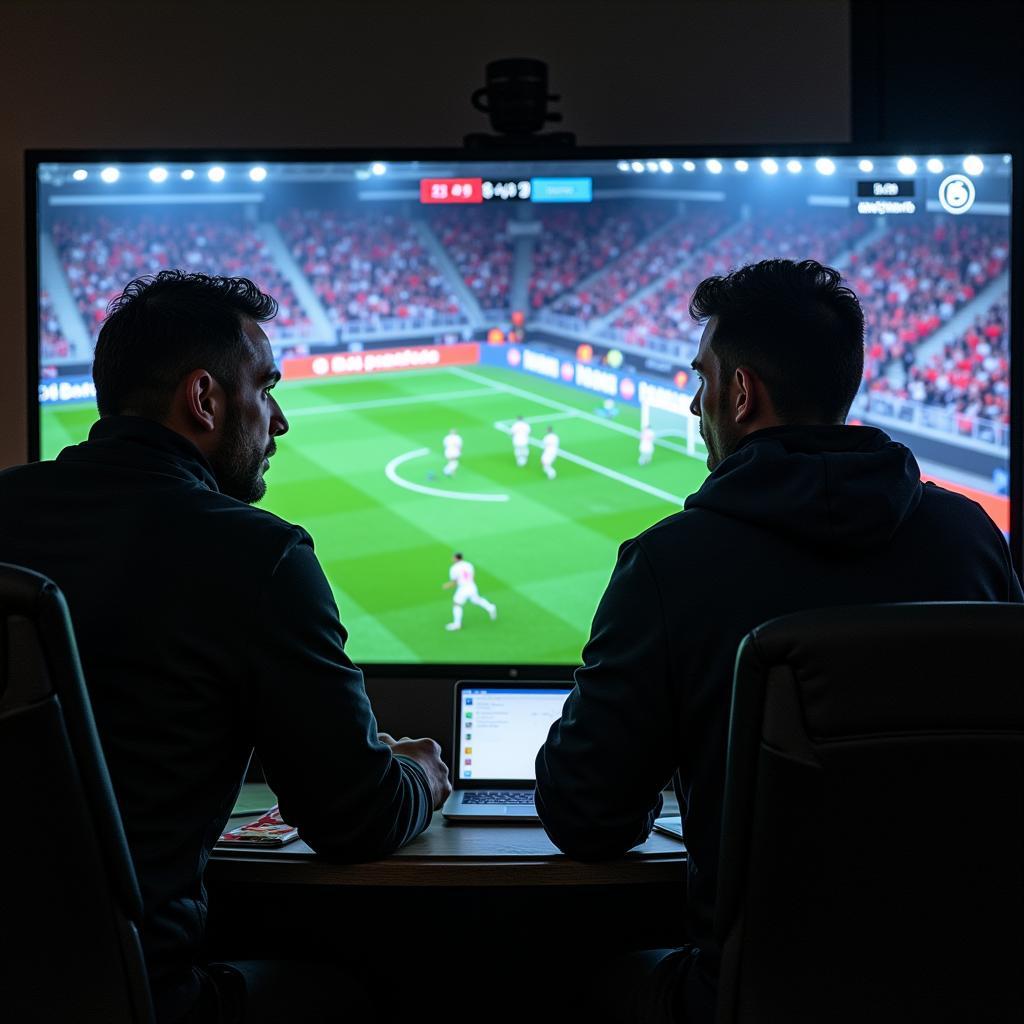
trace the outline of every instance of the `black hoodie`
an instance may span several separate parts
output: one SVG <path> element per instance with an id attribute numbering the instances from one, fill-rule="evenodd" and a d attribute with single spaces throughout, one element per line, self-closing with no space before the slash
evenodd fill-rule
<path id="1" fill-rule="evenodd" d="M 717 467 L 679 511 L 622 546 L 615 570 L 598 609 L 572 694 L 537 758 L 537 804 L 548 835 L 566 853 L 583 861 L 617 857 L 645 839 L 661 806 L 661 790 L 673 776 L 685 815 L 685 835 L 689 856 L 688 925 L 695 942 L 705 945 L 710 936 L 715 892 L 727 730 L 733 669 L 738 643 L 749 630 L 777 616 L 806 609 L 867 603 L 951 600 L 1024 601 L 1002 534 L 976 502 L 921 480 L 912 452 L 872 427 L 773 427 L 751 435 Z"/>

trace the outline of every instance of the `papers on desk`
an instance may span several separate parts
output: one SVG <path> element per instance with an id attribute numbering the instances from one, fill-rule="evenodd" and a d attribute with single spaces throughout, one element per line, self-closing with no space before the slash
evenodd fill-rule
<path id="1" fill-rule="evenodd" d="M 222 848 L 244 846 L 279 847 L 298 839 L 298 829 L 284 822 L 280 815 L 279 808 L 275 805 L 259 818 L 223 833 L 216 845 Z"/>
<path id="2" fill-rule="evenodd" d="M 682 840 L 683 836 L 682 823 L 681 815 L 665 816 L 656 819 L 653 826 L 655 830 L 665 834 L 670 835 Z"/>

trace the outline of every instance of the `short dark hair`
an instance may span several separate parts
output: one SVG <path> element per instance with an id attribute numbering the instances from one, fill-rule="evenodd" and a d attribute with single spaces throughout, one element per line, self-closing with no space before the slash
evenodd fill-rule
<path id="1" fill-rule="evenodd" d="M 277 315 L 278 303 L 246 278 L 223 277 L 166 269 L 153 276 L 134 279 L 110 304 L 96 344 L 93 373 L 100 416 L 130 412 L 158 419 L 168 413 L 173 391 L 184 376 L 196 368 L 207 369 L 230 395 L 236 391 L 239 370 L 251 356 L 251 346 L 243 331 L 243 316 L 262 324 Z"/>
<path id="2" fill-rule="evenodd" d="M 795 421 L 843 422 L 862 381 L 864 357 L 864 314 L 854 292 L 841 284 L 841 272 L 812 260 L 768 259 L 739 269 L 727 275 L 707 278 L 698 285 L 689 304 L 690 317 L 699 322 L 718 317 L 712 348 L 721 363 L 723 381 L 731 377 L 739 366 L 748 366 L 763 380 L 780 419 Z"/>

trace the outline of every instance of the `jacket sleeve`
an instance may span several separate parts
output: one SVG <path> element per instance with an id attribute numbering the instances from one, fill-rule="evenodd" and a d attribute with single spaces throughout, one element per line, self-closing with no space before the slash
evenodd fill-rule
<path id="1" fill-rule="evenodd" d="M 243 684 L 243 699 L 257 751 L 285 819 L 299 828 L 300 835 L 316 852 L 338 860 L 367 860 L 389 855 L 423 831 L 431 821 L 432 803 L 425 773 L 413 760 L 396 756 L 381 742 L 360 671 L 343 650 L 347 637 L 327 580 L 308 540 L 289 546 L 266 585 L 252 639 L 252 660 L 248 679 Z"/>
<path id="2" fill-rule="evenodd" d="M 654 573 L 639 541 L 623 544 L 613 575 L 599 605 L 571 694 L 537 757 L 537 809 L 550 839 L 565 853 L 581 861 L 618 857 L 645 840 L 662 805 L 661 791 L 675 770 L 678 751 L 675 704 L 670 691 L 671 668 L 667 628 Z"/>

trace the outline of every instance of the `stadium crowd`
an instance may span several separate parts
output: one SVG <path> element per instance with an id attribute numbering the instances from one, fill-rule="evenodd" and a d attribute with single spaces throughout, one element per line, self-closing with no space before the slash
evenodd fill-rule
<path id="1" fill-rule="evenodd" d="M 630 202 L 610 201 L 595 205 L 546 210 L 541 218 L 541 232 L 534 250 L 529 287 L 529 301 L 532 309 L 538 309 L 562 294 L 570 291 L 581 281 L 617 260 L 665 221 L 664 205 L 653 202 Z"/>
<path id="2" fill-rule="evenodd" d="M 809 258 L 828 263 L 856 242 L 869 229 L 865 219 L 851 219 L 837 211 L 822 209 L 755 217 L 743 221 L 704 248 L 695 252 L 692 259 L 640 300 L 627 304 L 613 322 L 609 333 L 617 342 L 642 347 L 657 339 L 669 342 L 698 342 L 702 328 L 692 322 L 688 309 L 693 290 L 705 277 L 726 274 L 743 264 L 772 256 L 799 260 Z"/>
<path id="3" fill-rule="evenodd" d="M 463 280 L 484 310 L 508 310 L 514 250 L 508 227 L 510 218 L 507 209 L 486 207 L 482 209 L 459 207 L 442 207 L 434 211 L 430 219 L 431 229 L 455 264 Z"/>
<path id="4" fill-rule="evenodd" d="M 91 336 L 95 335 L 106 313 L 107 305 L 131 279 L 172 267 L 211 274 L 248 277 L 278 299 L 280 310 L 272 331 L 281 338 L 305 336 L 313 325 L 299 303 L 289 282 L 276 266 L 263 239 L 253 227 L 240 221 L 219 217 L 185 219 L 136 214 L 119 218 L 76 216 L 54 220 L 50 231 L 77 307 Z"/>
<path id="5" fill-rule="evenodd" d="M 424 325 L 452 323 L 464 316 L 439 268 L 432 261 L 409 220 L 393 213 L 347 215 L 331 209 L 292 209 L 276 222 L 291 252 L 336 328 L 383 329 L 395 320 Z"/>
<path id="6" fill-rule="evenodd" d="M 943 219 L 924 223 L 901 223 L 852 258 L 845 275 L 864 307 L 868 345 L 865 361 L 865 379 L 870 383 L 887 377 L 894 364 L 902 366 L 904 376 L 908 375 L 917 360 L 916 349 L 1007 267 L 1006 221 L 981 215 L 949 222 Z"/>
<path id="7" fill-rule="evenodd" d="M 621 344 L 664 350 L 696 342 L 700 332 L 687 313 L 690 296 L 698 281 L 770 255 L 833 262 L 844 255 L 844 274 L 864 307 L 867 339 L 865 380 L 871 392 L 956 411 L 963 430 L 974 417 L 1008 422 L 1008 309 L 1004 298 L 990 307 L 971 327 L 937 351 L 920 347 L 1007 268 L 1006 223 L 996 216 L 895 220 L 867 245 L 863 238 L 878 222 L 826 208 L 806 208 L 740 219 L 724 210 L 708 209 L 673 217 L 662 202 L 611 202 L 541 211 L 528 288 L 530 307 L 570 316 L 582 327 L 613 312 L 617 315 L 602 335 Z M 111 300 L 131 278 L 170 267 L 249 277 L 277 298 L 281 308 L 272 334 L 297 344 L 312 336 L 312 323 L 257 228 L 237 217 L 97 216 L 77 213 L 56 218 L 49 228 L 78 310 L 94 336 Z M 443 326 L 465 321 L 465 314 L 411 219 L 400 215 L 303 208 L 285 212 L 275 223 L 334 326 L 380 331 L 402 325 Z M 515 254 L 508 211 L 455 208 L 431 210 L 427 223 L 484 310 L 508 310 Z M 71 354 L 48 292 L 42 291 L 39 310 L 42 359 L 63 359 Z M 656 281 L 656 289 L 635 298 Z"/>
<path id="8" fill-rule="evenodd" d="M 972 434 L 975 419 L 985 419 L 1004 424 L 1010 421 L 1009 396 L 1009 305 L 1005 296 L 976 319 L 968 329 L 921 362 L 910 365 L 903 386 L 894 385 L 890 377 L 879 377 L 870 383 L 870 392 L 875 395 L 888 395 L 953 412 L 958 433 Z"/>
<path id="9" fill-rule="evenodd" d="M 621 257 L 609 265 L 606 271 L 578 291 L 564 294 L 549 307 L 555 312 L 572 316 L 584 324 L 608 314 L 643 289 L 688 259 L 701 244 L 719 234 L 729 222 L 724 211 L 701 211 L 686 217 L 667 221 L 665 226 L 629 250 Z"/>
<path id="10" fill-rule="evenodd" d="M 48 292 L 44 288 L 39 294 L 39 324 L 40 354 L 42 359 L 47 360 L 68 358 L 70 352 L 70 344 L 63 335 L 53 302 Z"/>

